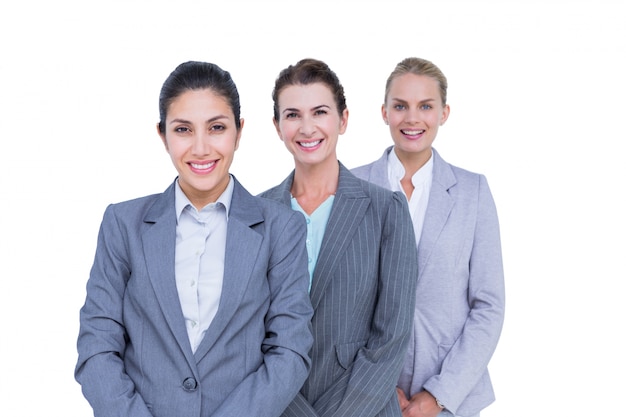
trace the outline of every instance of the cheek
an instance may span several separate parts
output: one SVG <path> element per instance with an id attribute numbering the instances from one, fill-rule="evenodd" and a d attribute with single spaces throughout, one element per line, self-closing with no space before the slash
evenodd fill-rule
<path id="1" fill-rule="evenodd" d="M 389 126 L 393 126 L 397 125 L 402 122 L 403 118 L 401 114 L 399 113 L 392 113 L 388 115 L 388 118 Z"/>
<path id="2" fill-rule="evenodd" d="M 178 159 L 182 157 L 185 153 L 185 149 L 184 145 L 180 142 L 174 141 L 170 141 L 169 143 L 168 141 L 167 151 L 173 160 L 174 159 Z"/>
<path id="3" fill-rule="evenodd" d="M 233 157 L 235 153 L 238 148 L 238 143 L 234 138 L 228 145 L 225 150 L 225 151 L 230 158 L 234 158 Z"/>
<path id="4" fill-rule="evenodd" d="M 286 123 L 284 123 L 279 126 L 279 136 L 281 140 L 285 141 L 291 138 L 296 134 L 297 130 L 292 124 Z"/>

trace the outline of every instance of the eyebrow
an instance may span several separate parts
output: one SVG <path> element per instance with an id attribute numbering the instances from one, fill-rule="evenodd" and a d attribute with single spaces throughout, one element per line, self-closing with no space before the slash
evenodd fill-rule
<path id="1" fill-rule="evenodd" d="M 408 102 L 407 101 L 402 99 L 392 97 L 391 100 L 394 101 L 404 103 Z M 422 100 L 419 102 L 421 103 L 433 101 L 435 101 L 437 100 L 433 98 L 430 98 Z"/>
<path id="2" fill-rule="evenodd" d="M 220 119 L 228 119 L 228 116 L 224 115 L 218 115 L 206 120 L 205 124 L 206 123 L 210 123 Z M 184 119 L 178 118 L 172 120 L 169 124 L 180 123 L 193 124 L 189 121 Z"/>
<path id="3" fill-rule="evenodd" d="M 323 108 L 331 109 L 331 107 L 327 105 L 324 104 L 313 107 L 311 110 L 314 111 Z M 300 110 L 296 108 L 287 108 L 283 110 L 282 113 L 289 112 L 299 112 Z"/>

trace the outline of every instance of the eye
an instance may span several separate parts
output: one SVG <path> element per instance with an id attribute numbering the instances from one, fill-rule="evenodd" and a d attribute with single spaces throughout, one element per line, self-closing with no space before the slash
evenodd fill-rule
<path id="1" fill-rule="evenodd" d="M 403 110 L 407 107 L 405 105 L 401 104 L 396 104 L 392 107 L 396 110 Z"/>
<path id="2" fill-rule="evenodd" d="M 285 118 L 289 119 L 290 118 L 294 118 L 298 117 L 298 114 L 295 112 L 290 112 L 286 114 L 285 113 Z"/>
<path id="3" fill-rule="evenodd" d="M 181 133 L 189 132 L 191 130 L 188 127 L 184 126 L 179 126 L 174 128 L 174 132 Z"/>
<path id="4" fill-rule="evenodd" d="M 328 112 L 324 109 L 317 109 L 316 111 L 315 109 L 314 115 L 326 115 L 327 113 Z"/>
<path id="5" fill-rule="evenodd" d="M 217 124 L 210 127 L 211 132 L 212 131 L 222 131 L 226 129 L 227 128 L 223 125 L 221 124 Z"/>
<path id="6" fill-rule="evenodd" d="M 423 110 L 428 110 L 432 109 L 432 106 L 429 104 L 424 104 L 419 107 Z"/>

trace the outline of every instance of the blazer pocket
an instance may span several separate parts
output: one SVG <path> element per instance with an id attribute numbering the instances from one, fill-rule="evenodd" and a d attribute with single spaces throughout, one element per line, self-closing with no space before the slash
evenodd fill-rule
<path id="1" fill-rule="evenodd" d="M 365 345 L 364 341 L 360 342 L 353 342 L 342 344 L 338 344 L 335 346 L 337 359 L 339 363 L 344 369 L 348 369 L 354 361 L 356 356 L 359 349 Z"/>

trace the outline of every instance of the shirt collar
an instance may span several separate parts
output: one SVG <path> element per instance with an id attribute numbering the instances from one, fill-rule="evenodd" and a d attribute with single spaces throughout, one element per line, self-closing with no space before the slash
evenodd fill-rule
<path id="1" fill-rule="evenodd" d="M 232 176 L 229 174 L 229 183 L 224 191 L 218 198 L 216 202 L 208 204 L 205 208 L 217 205 L 220 205 L 224 207 L 226 212 L 226 217 L 227 221 L 234 189 L 234 182 Z M 175 210 L 178 222 L 184 209 L 189 206 L 195 209 L 195 208 L 181 188 L 177 179 L 175 183 Z"/>
<path id="2" fill-rule="evenodd" d="M 395 146 L 388 155 L 388 170 L 389 182 L 392 184 L 398 184 L 405 174 L 405 169 L 395 152 Z M 428 181 L 432 178 L 433 166 L 433 155 L 431 152 L 431 156 L 429 159 L 412 177 L 412 184 L 416 187 Z"/>

